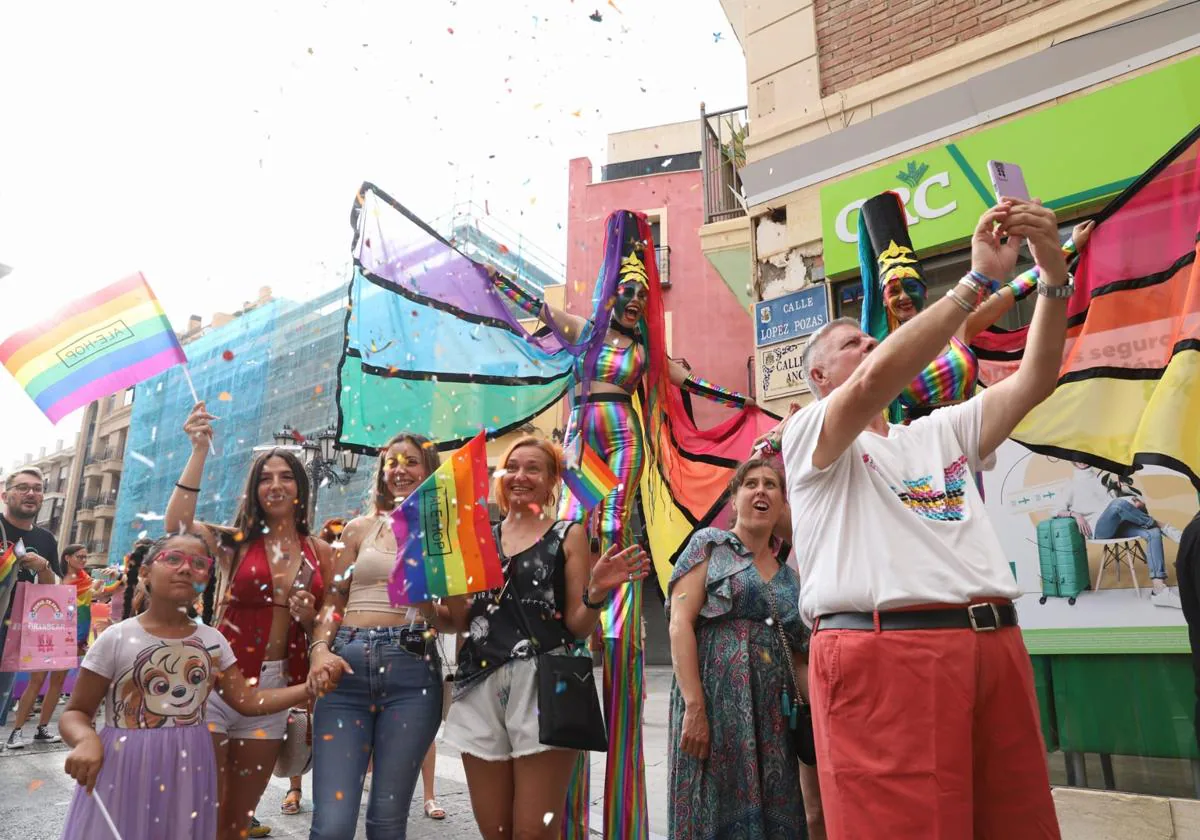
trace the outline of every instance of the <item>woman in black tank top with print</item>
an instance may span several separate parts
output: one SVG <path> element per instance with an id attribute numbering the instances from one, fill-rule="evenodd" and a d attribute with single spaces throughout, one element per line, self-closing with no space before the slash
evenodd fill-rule
<path id="1" fill-rule="evenodd" d="M 477 825 L 485 840 L 510 840 L 515 837 L 558 838 L 571 774 L 579 752 L 547 747 L 538 740 L 536 655 L 567 649 L 596 629 L 602 604 L 620 583 L 644 578 L 649 573 L 649 558 L 637 547 L 618 552 L 614 547 L 597 559 L 592 555 L 582 526 L 552 518 L 562 467 L 561 452 L 547 441 L 529 437 L 514 442 L 504 457 L 494 493 L 506 519 L 493 529 L 505 572 L 502 588 L 474 595 L 456 630 L 470 635 L 460 651 L 454 698 L 443 739 L 461 751 Z M 517 802 L 515 790 L 524 792 Z"/>

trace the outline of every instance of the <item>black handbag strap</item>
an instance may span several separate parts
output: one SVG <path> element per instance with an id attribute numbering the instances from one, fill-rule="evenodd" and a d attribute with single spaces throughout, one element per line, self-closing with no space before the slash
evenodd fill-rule
<path id="1" fill-rule="evenodd" d="M 802 706 L 807 705 L 807 700 L 801 696 L 798 680 L 796 679 L 791 646 L 787 639 L 776 605 L 776 600 L 772 581 L 766 582 L 766 586 L 772 621 L 777 631 L 776 635 L 782 647 L 782 654 L 788 677 L 796 703 Z"/>

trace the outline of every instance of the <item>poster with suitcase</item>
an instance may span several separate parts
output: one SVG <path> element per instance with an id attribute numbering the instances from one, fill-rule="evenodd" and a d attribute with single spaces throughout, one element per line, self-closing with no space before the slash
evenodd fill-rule
<path id="1" fill-rule="evenodd" d="M 1126 477 L 1032 452 L 1009 440 L 997 452 L 996 468 L 984 474 L 985 502 L 1022 593 L 1018 606 L 1021 625 L 1031 652 L 1143 652 L 1148 650 L 1188 652 L 1187 633 L 1178 595 L 1175 564 L 1181 530 L 1198 511 L 1197 492 L 1183 475 L 1151 466 Z"/>
<path id="2" fill-rule="evenodd" d="M 20 582 L 14 593 L 10 624 L 0 662 L 0 672 L 21 672 L 68 670 L 76 667 L 79 662 L 76 640 L 76 587 L 67 585 L 55 585 Z"/>

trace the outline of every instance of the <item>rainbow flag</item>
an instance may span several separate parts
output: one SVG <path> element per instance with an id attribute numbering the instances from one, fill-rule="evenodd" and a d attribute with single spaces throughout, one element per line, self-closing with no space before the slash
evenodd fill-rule
<path id="1" fill-rule="evenodd" d="M 16 570 L 18 564 L 18 560 L 14 544 L 9 544 L 2 555 L 0 555 L 0 586 L 2 586 Z"/>
<path id="2" fill-rule="evenodd" d="M 568 468 L 563 475 L 563 480 L 574 498 L 579 501 L 585 510 L 590 510 L 598 506 L 608 494 L 618 486 L 619 482 L 616 476 L 603 459 L 590 447 L 582 442 L 578 468 Z"/>
<path id="3" fill-rule="evenodd" d="M 485 434 L 481 433 L 455 452 L 392 512 L 392 524 L 397 546 L 397 561 L 389 579 L 388 590 L 391 603 L 395 606 L 414 604 L 445 597 L 495 589 L 503 585 L 503 574 L 488 515 L 489 474 Z"/>
<path id="4" fill-rule="evenodd" d="M 162 307 L 140 272 L 69 304 L 44 321 L 12 335 L 0 345 L 0 361 L 52 422 L 97 399 L 120 391 L 187 360 Z"/>

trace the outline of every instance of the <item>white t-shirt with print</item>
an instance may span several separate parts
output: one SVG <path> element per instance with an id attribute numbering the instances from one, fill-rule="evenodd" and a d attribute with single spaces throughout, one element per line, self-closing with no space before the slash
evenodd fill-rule
<path id="1" fill-rule="evenodd" d="M 994 455 L 981 464 L 978 451 L 983 395 L 958 405 L 941 409 L 906 426 L 890 425 L 887 437 L 865 430 L 834 463 L 818 471 L 811 462 L 829 403 L 817 400 L 793 416 L 784 429 L 782 444 L 795 547 L 801 574 L 801 614 L 810 625 L 817 616 L 840 612 L 866 612 L 930 603 L 965 604 L 982 597 L 1016 598 L 1020 593 L 975 482 L 974 472 L 994 466 Z"/>
<path id="2" fill-rule="evenodd" d="M 161 638 L 147 633 L 136 617 L 115 624 L 99 635 L 83 659 L 80 666 L 111 681 L 106 697 L 106 724 L 111 727 L 135 729 L 201 725 L 204 720 L 205 705 L 218 673 L 236 665 L 236 657 L 224 636 L 214 628 L 199 623 L 190 636 L 180 639 Z"/>

